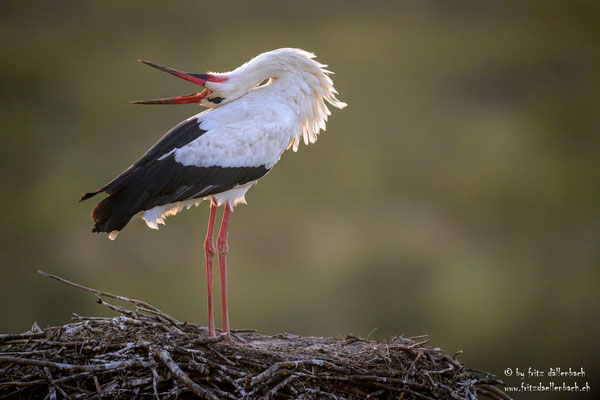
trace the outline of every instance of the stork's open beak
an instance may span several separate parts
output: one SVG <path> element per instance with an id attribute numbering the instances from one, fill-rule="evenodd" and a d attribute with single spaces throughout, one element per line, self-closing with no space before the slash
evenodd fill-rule
<path id="1" fill-rule="evenodd" d="M 221 82 L 226 79 L 222 77 L 218 77 L 211 74 L 197 74 L 187 73 L 147 61 L 137 60 L 145 64 L 196 84 L 202 86 L 208 81 Z M 211 91 L 206 88 L 201 92 L 194 94 L 174 97 L 141 101 L 132 101 L 131 104 L 185 104 L 200 103 Z"/>
<path id="2" fill-rule="evenodd" d="M 196 104 L 201 102 L 207 95 L 211 93 L 209 89 L 204 89 L 203 91 L 195 94 L 186 95 L 167 98 L 155 99 L 140 101 L 131 101 L 130 104 Z"/>

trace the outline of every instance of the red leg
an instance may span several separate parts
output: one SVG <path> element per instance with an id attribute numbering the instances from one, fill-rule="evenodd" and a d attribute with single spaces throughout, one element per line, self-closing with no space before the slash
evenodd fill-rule
<path id="1" fill-rule="evenodd" d="M 215 221 L 216 217 L 217 205 L 211 200 L 209 221 L 206 239 L 204 245 L 206 260 L 207 288 L 208 318 L 208 337 L 215 337 L 214 315 L 213 310 L 213 293 L 212 289 L 213 285 L 213 258 L 215 254 L 215 248 L 213 244 L 213 234 Z"/>
<path id="2" fill-rule="evenodd" d="M 232 207 L 226 204 L 217 242 L 219 260 L 220 274 L 221 297 L 222 319 L 222 329 L 223 333 L 227 333 L 230 331 L 229 326 L 227 296 L 227 286 L 226 255 L 228 251 L 227 238 L 229 223 L 232 212 Z"/>

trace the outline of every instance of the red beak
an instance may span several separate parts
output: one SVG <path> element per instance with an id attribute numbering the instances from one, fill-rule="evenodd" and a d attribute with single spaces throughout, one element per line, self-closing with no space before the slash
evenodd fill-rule
<path id="1" fill-rule="evenodd" d="M 211 74 L 197 74 L 187 73 L 147 61 L 137 60 L 145 64 L 163 71 L 201 86 L 204 86 L 205 82 L 209 81 L 216 82 L 222 82 L 228 79 L 224 77 L 218 77 Z M 132 101 L 131 104 L 185 104 L 200 103 L 211 91 L 206 88 L 201 92 L 194 94 L 174 97 L 141 101 Z"/>
<path id="2" fill-rule="evenodd" d="M 140 101 L 131 101 L 130 104 L 196 104 L 201 102 L 207 95 L 212 92 L 208 89 L 204 89 L 203 91 L 195 94 L 186 95 L 167 98 L 155 99 Z"/>

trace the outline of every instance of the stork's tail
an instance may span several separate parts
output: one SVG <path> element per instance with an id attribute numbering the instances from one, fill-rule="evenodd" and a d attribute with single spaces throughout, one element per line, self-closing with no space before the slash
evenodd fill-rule
<path id="1" fill-rule="evenodd" d="M 144 199 L 139 197 L 139 193 L 126 187 L 119 191 L 110 195 L 98 203 L 93 210 L 91 215 L 94 222 L 94 226 L 92 232 L 96 233 L 105 232 L 109 234 L 109 237 L 112 241 L 117 235 L 127 224 L 136 213 L 132 211 L 137 209 Z M 85 200 L 103 191 L 104 188 L 94 192 L 86 193 L 82 196 L 80 201 Z"/>
<path id="2" fill-rule="evenodd" d="M 83 201 L 92 197 L 102 192 L 106 192 L 109 196 L 98 203 L 93 210 L 91 215 L 94 222 L 94 227 L 91 232 L 97 233 L 104 232 L 109 233 L 109 237 L 112 241 L 139 210 L 147 198 L 147 193 L 136 189 L 135 185 L 129 185 L 130 181 L 131 175 L 139 170 L 132 166 L 103 187 L 95 191 L 83 194 L 79 201 Z"/>

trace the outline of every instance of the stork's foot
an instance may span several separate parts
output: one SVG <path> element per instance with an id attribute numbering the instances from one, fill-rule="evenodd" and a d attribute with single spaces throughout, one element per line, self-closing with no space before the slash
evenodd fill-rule
<path id="1" fill-rule="evenodd" d="M 230 344 L 242 347 L 253 347 L 251 344 L 241 340 L 238 336 L 234 334 L 228 333 L 228 336 L 222 341 L 228 344 Z M 216 330 L 220 333 L 216 336 L 218 336 L 222 335 L 221 330 Z"/>
<path id="2" fill-rule="evenodd" d="M 229 338 L 225 339 L 225 341 L 226 343 L 240 347 L 249 348 L 253 347 L 252 344 L 244 342 L 242 342 L 233 338 L 230 336 Z"/>

